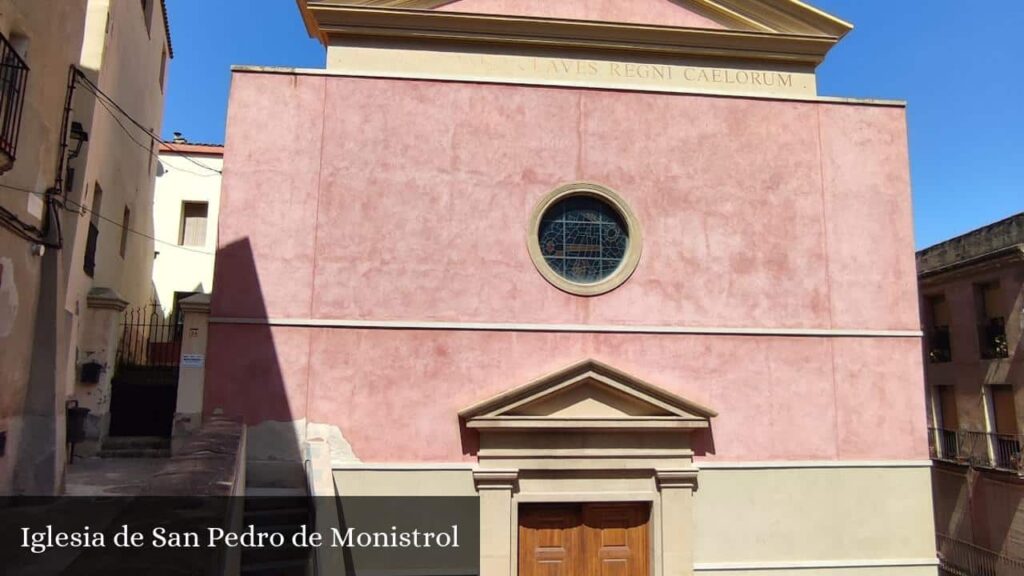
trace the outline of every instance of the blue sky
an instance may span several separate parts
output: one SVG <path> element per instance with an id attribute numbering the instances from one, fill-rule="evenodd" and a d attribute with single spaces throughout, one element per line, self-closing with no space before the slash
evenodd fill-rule
<path id="1" fill-rule="evenodd" d="M 908 99 L 915 224 L 918 247 L 924 247 L 1024 210 L 1024 42 L 1018 32 L 1024 28 L 1024 3 L 1017 0 L 980 0 L 971 3 L 949 0 L 810 0 L 813 5 L 853 22 L 857 28 L 835 48 L 819 71 L 819 91 L 822 95 Z M 175 54 L 169 74 L 164 136 L 180 131 L 192 142 L 223 142 L 231 64 L 320 68 L 324 66 L 324 51 L 317 42 L 308 38 L 293 0 L 168 0 Z"/>

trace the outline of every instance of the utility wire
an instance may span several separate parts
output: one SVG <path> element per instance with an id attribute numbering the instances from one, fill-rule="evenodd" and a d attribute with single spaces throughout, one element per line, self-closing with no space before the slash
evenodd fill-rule
<path id="1" fill-rule="evenodd" d="M 131 141 L 146 153 L 148 157 L 154 158 L 159 162 L 161 157 L 148 145 L 141 142 L 137 139 L 118 117 L 117 113 L 103 100 L 97 99 L 98 102 L 110 113 L 112 118 Z M 170 166 L 161 162 L 164 167 L 172 170 L 179 171 L 199 177 L 215 177 L 222 174 L 218 171 L 215 173 L 204 174 L 178 167 Z M 210 170 L 216 170 L 212 168 L 207 168 Z"/>
<path id="2" fill-rule="evenodd" d="M 3 222 L 9 230 L 24 239 L 34 243 L 43 243 L 42 232 L 39 228 L 23 221 L 13 212 L 4 207 L 0 206 L 0 222 Z M 46 197 L 45 193 L 9 185 L 4 184 L 0 184 L 0 187 L 8 188 L 14 190 L 25 192 L 43 197 Z"/>
<path id="3" fill-rule="evenodd" d="M 157 135 L 138 121 L 122 108 L 118 103 L 105 93 L 85 75 L 79 72 L 77 76 L 83 83 L 85 88 L 96 96 L 99 101 L 105 101 L 112 105 L 116 110 L 155 142 L 164 144 L 171 150 L 175 152 L 192 163 L 202 168 L 218 174 L 223 173 L 217 169 L 202 163 L 187 155 L 182 151 L 174 147 L 173 143 L 165 142 Z M 112 112 L 108 106 L 108 111 Z"/>
<path id="4" fill-rule="evenodd" d="M 190 252 L 206 255 L 212 255 L 213 253 L 202 250 L 195 249 L 159 239 L 153 236 L 126 226 L 121 223 L 100 214 L 71 199 L 66 199 L 65 202 L 74 205 L 75 208 L 89 214 L 94 215 L 99 219 L 114 225 L 126 231 L 151 240 L 157 243 Z M 0 187 L 45 197 L 46 193 L 4 184 L 0 184 Z M 38 241 L 36 238 L 32 241 Z"/>

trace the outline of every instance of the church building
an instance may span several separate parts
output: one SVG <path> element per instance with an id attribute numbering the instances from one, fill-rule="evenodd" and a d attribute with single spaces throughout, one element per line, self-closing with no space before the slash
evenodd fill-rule
<path id="1" fill-rule="evenodd" d="M 815 71 L 853 25 L 797 0 L 297 0 L 309 33 L 327 47 L 325 70 L 236 67 L 232 77 L 202 411 L 245 419 L 250 476 L 281 479 L 301 469 L 307 440 L 325 440 L 339 496 L 470 496 L 480 503 L 480 570 L 483 575 L 935 576 L 936 563 L 912 220 L 905 102 L 819 96 Z"/>

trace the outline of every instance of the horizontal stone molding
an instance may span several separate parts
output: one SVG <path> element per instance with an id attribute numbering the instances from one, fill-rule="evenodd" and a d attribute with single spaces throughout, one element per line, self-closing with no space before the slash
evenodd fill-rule
<path id="1" fill-rule="evenodd" d="M 881 468 L 903 469 L 912 468 L 931 468 L 933 463 L 929 460 L 917 460 L 867 461 L 863 460 L 849 461 L 827 461 L 808 460 L 802 461 L 725 462 L 716 462 L 698 461 L 693 464 L 697 470 L 757 470 L 780 469 L 848 469 Z M 463 470 L 467 472 L 481 470 L 478 464 L 471 462 L 429 462 L 371 463 L 359 462 L 361 463 L 333 463 L 333 469 L 348 471 L 440 471 Z"/>
<path id="2" fill-rule="evenodd" d="M 426 471 L 472 471 L 477 469 L 477 464 L 468 462 L 464 463 L 349 463 L 339 463 L 332 464 L 334 470 L 341 471 L 411 471 L 415 472 Z"/>
<path id="3" fill-rule="evenodd" d="M 420 72 L 401 72 L 377 70 L 346 71 L 298 68 L 236 65 L 232 67 L 232 71 L 238 73 L 254 73 L 305 76 L 400 79 L 488 84 L 506 84 L 530 86 L 557 86 L 574 88 L 618 91 L 658 93 L 667 92 L 681 95 L 778 101 L 791 101 L 843 105 L 872 106 L 906 108 L 907 104 L 906 100 L 871 98 L 857 98 L 826 96 L 803 94 L 761 94 L 750 92 L 717 92 L 679 87 L 668 89 L 660 89 L 655 85 L 610 85 L 590 86 L 576 82 L 545 78 L 536 79 L 522 78 L 497 79 L 459 74 L 428 73 Z"/>
<path id="4" fill-rule="evenodd" d="M 116 290 L 108 288 L 97 287 L 91 289 L 87 295 L 86 301 L 88 308 L 95 309 L 106 309 L 120 312 L 125 310 L 129 304 Z"/>
<path id="5" fill-rule="evenodd" d="M 931 468 L 933 463 L 929 460 L 914 460 L 870 461 L 866 460 L 848 461 L 837 460 L 835 461 L 790 461 L 714 462 L 695 462 L 697 468 L 707 470 L 746 470 L 834 468 L 839 469 L 875 468 Z"/>
<path id="6" fill-rule="evenodd" d="M 211 317 L 210 324 L 356 329 L 463 331 L 600 333 L 633 334 L 715 335 L 728 336 L 832 337 L 851 338 L 920 338 L 924 334 L 919 330 L 883 330 L 816 328 L 699 327 L 660 325 L 622 325 L 468 322 L 335 319 Z"/>
<path id="7" fill-rule="evenodd" d="M 825 560 L 781 562 L 752 562 L 730 563 L 696 563 L 693 568 L 697 572 L 735 572 L 758 571 L 799 570 L 845 569 L 896 568 L 931 567 L 938 565 L 938 560 L 934 558 L 913 558 L 909 559 L 871 559 Z"/>

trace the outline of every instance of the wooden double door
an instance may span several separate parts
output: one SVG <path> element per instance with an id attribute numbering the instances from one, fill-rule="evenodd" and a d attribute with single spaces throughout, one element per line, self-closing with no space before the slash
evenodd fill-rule
<path id="1" fill-rule="evenodd" d="M 519 576 L 649 576 L 650 553 L 649 544 L 650 503 L 584 503 L 580 504 L 536 505 L 522 505 L 519 511 Z"/>

